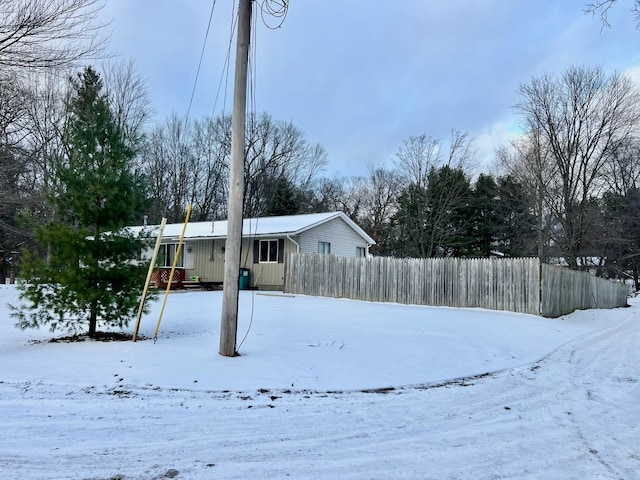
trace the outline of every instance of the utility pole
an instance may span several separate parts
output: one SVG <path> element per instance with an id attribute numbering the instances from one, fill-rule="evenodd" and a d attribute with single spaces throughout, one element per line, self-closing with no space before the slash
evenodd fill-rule
<path id="1" fill-rule="evenodd" d="M 245 129 L 248 57 L 250 41 L 250 28 L 252 4 L 252 0 L 240 0 L 239 5 L 233 105 L 232 122 L 231 164 L 229 186 L 227 240 L 225 250 L 222 315 L 221 320 L 219 354 L 223 356 L 236 356 L 236 348 L 239 284 L 239 274 L 241 255 L 243 212 L 245 145 Z"/>

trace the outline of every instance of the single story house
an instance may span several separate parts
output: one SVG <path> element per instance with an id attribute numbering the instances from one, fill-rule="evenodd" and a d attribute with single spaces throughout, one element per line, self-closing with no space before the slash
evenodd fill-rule
<path id="1" fill-rule="evenodd" d="M 284 287 L 284 263 L 288 253 L 296 252 L 326 254 L 353 257 L 364 257 L 368 255 L 369 247 L 376 242 L 343 212 L 331 212 L 296 215 L 243 219 L 243 228 L 241 256 L 241 268 L 249 269 L 249 280 L 248 285 L 262 289 L 280 290 Z M 224 263 L 227 232 L 227 220 L 189 223 L 186 228 L 183 244 L 177 263 L 178 277 L 187 280 L 194 278 L 206 285 L 222 284 L 224 276 Z M 184 224 L 166 224 L 162 236 L 161 247 L 157 263 L 160 268 L 171 268 Z M 151 231 L 157 235 L 160 226 L 153 226 Z"/>

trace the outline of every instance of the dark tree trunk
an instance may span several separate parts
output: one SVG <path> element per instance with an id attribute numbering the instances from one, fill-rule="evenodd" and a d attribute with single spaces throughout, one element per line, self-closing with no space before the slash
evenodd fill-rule
<path id="1" fill-rule="evenodd" d="M 94 338 L 96 336 L 97 324 L 97 306 L 95 302 L 92 302 L 91 307 L 90 313 L 89 330 L 88 334 L 90 338 Z"/>

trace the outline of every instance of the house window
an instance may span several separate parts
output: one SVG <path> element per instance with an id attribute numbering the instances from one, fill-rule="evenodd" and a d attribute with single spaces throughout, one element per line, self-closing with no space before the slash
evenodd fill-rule
<path id="1" fill-rule="evenodd" d="M 172 267 L 173 265 L 178 244 L 161 244 L 156 262 L 156 266 L 161 267 Z M 175 267 L 183 267 L 183 251 L 184 250 L 180 249 L 180 253 Z"/>
<path id="2" fill-rule="evenodd" d="M 366 249 L 363 247 L 356 247 L 356 257 L 360 258 L 364 258 L 366 255 Z"/>
<path id="3" fill-rule="evenodd" d="M 260 240 L 260 250 L 259 263 L 278 263 L 279 254 L 278 256 L 279 249 L 279 244 L 278 240 Z"/>
<path id="4" fill-rule="evenodd" d="M 331 252 L 331 246 L 330 242 L 327 242 L 319 241 L 318 246 L 318 253 L 321 254 L 330 254 Z"/>
<path id="5" fill-rule="evenodd" d="M 282 264 L 284 261 L 284 239 L 263 240 L 254 239 L 253 246 L 253 264 L 262 263 L 277 263 Z"/>

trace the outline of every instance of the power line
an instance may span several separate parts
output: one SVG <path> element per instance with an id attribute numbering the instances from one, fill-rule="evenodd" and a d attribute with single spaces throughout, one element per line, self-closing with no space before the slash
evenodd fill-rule
<path id="1" fill-rule="evenodd" d="M 259 7 L 262 20 L 267 28 L 274 29 L 280 28 L 284 22 L 288 11 L 289 0 L 262 0 L 254 2 Z M 238 17 L 236 7 L 237 3 L 235 0 L 233 3 L 229 41 L 223 69 L 220 78 L 212 111 L 213 118 L 219 101 L 223 83 L 224 83 L 223 107 L 222 109 L 223 115 L 226 110 L 226 101 L 228 93 L 228 86 L 231 54 L 234 36 L 236 29 Z M 250 64 L 249 67 L 251 72 L 249 85 L 250 91 L 250 112 L 255 113 L 256 109 L 255 93 L 256 77 L 256 49 L 257 21 L 252 22 L 252 32 L 250 44 L 251 51 L 249 60 Z M 274 26 L 269 24 L 266 19 L 270 16 L 280 21 Z M 257 20 L 257 11 L 252 12 Z M 251 115 L 251 122 L 256 115 Z"/>
<path id="2" fill-rule="evenodd" d="M 272 29 L 277 29 L 281 27 L 285 20 L 288 12 L 289 0 L 264 0 L 256 2 L 261 12 L 262 21 L 267 28 Z M 277 23 L 275 25 L 271 25 L 266 21 L 270 17 L 275 18 Z"/>
<path id="3" fill-rule="evenodd" d="M 226 57 L 217 90 L 211 116 L 215 118 L 215 112 L 218 102 L 223 82 L 224 80 L 224 101 L 222 110 L 223 116 L 226 109 L 226 101 L 228 88 L 230 60 L 233 41 L 238 19 L 238 15 L 236 13 L 236 1 L 234 1 L 231 13 L 231 20 L 230 33 Z"/>
<path id="4" fill-rule="evenodd" d="M 257 112 L 255 91 L 256 93 L 257 73 L 257 21 L 254 21 L 252 25 L 252 41 L 250 46 L 250 50 L 248 62 L 249 74 L 249 100 L 250 120 L 252 129 L 256 120 L 256 114 Z M 254 15 L 257 20 L 257 12 L 254 10 Z"/>
<path id="5" fill-rule="evenodd" d="M 256 0 L 256 4 L 259 8 L 262 21 L 265 26 L 270 29 L 277 29 L 281 27 L 285 20 L 288 12 L 289 0 Z M 250 119 L 253 123 L 257 111 L 256 104 L 257 53 L 257 23 L 259 22 L 254 21 L 252 25 L 251 46 L 249 61 L 250 77 L 250 81 L 249 86 L 250 110 L 253 114 Z M 277 19 L 277 24 L 272 25 L 266 20 L 270 17 Z M 254 11 L 255 20 L 257 20 L 257 15 L 257 11 Z"/>
<path id="6" fill-rule="evenodd" d="M 213 0 L 212 6 L 208 23 L 203 44 L 195 78 L 190 100 L 186 115 L 187 119 L 189 116 L 196 89 L 197 84 L 202 63 L 211 25 L 216 4 L 216 0 Z"/>

